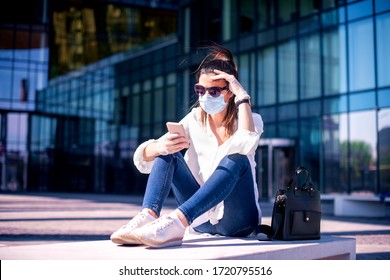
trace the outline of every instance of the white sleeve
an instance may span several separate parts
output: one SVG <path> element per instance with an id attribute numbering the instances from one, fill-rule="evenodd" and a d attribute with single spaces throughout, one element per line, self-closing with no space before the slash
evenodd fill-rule
<path id="1" fill-rule="evenodd" d="M 139 145 L 135 151 L 133 158 L 134 165 L 136 166 L 136 167 L 141 173 L 148 174 L 150 173 L 154 163 L 154 160 L 150 161 L 145 161 L 144 156 L 144 151 L 147 146 L 148 145 L 153 142 L 155 142 L 158 140 L 152 139 L 149 140 L 144 142 Z"/>
<path id="2" fill-rule="evenodd" d="M 255 128 L 254 132 L 242 129 L 237 130 L 232 137 L 231 145 L 229 149 L 228 154 L 234 154 L 236 153 L 246 155 L 250 154 L 255 153 L 256 149 L 257 149 L 260 137 L 263 132 L 263 122 L 261 116 L 258 114 L 253 114 L 253 119 Z"/>

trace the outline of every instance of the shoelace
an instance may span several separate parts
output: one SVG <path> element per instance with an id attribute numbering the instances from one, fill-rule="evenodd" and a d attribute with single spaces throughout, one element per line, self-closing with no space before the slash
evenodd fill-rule
<path id="1" fill-rule="evenodd" d="M 138 227 L 138 226 L 142 221 L 142 220 L 146 218 L 145 214 L 143 213 L 139 213 L 135 218 L 128 222 L 129 223 L 122 228 L 127 227 L 133 228 Z"/>
<path id="2" fill-rule="evenodd" d="M 154 226 L 156 224 L 157 226 L 155 230 L 157 231 L 161 231 L 162 230 L 174 222 L 174 221 L 171 217 L 167 216 L 164 216 L 159 219 L 156 220 L 149 224 L 150 226 Z"/>

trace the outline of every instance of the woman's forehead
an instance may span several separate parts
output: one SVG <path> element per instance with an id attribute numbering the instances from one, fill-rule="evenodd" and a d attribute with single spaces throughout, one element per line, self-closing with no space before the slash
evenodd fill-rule
<path id="1" fill-rule="evenodd" d="M 215 73 L 203 73 L 205 74 L 201 74 L 199 78 L 199 83 L 206 83 L 214 85 L 223 86 L 225 86 L 227 82 L 223 79 L 213 80 L 210 78 L 216 75 Z"/>

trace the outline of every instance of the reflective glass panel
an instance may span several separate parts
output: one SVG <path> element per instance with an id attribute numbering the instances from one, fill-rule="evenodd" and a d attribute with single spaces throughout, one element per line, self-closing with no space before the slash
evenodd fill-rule
<path id="1" fill-rule="evenodd" d="M 258 105 L 264 105 L 275 104 L 276 100 L 276 73 L 275 52 L 275 48 L 271 47 L 263 50 L 258 53 L 258 76 L 257 83 L 258 81 L 257 92 L 257 96 L 256 100 Z"/>
<path id="2" fill-rule="evenodd" d="M 324 74 L 323 72 L 324 80 L 324 95 L 330 95 L 337 94 L 346 92 L 347 88 L 346 80 L 346 68 L 346 37 L 345 26 L 343 25 L 335 29 L 324 32 L 323 39 L 323 60 Z"/>
<path id="3" fill-rule="evenodd" d="M 380 108 L 383 107 L 390 107 L 390 89 L 386 89 L 384 90 L 380 90 L 378 93 L 378 105 Z"/>
<path id="4" fill-rule="evenodd" d="M 321 96 L 321 73 L 320 68 L 321 64 L 320 47 L 319 35 L 317 34 L 304 37 L 300 40 L 300 88 L 301 92 L 300 97 L 302 99 L 317 97 Z"/>
<path id="5" fill-rule="evenodd" d="M 349 156 L 351 183 L 351 191 L 361 192 L 362 191 L 376 192 L 376 165 L 377 155 L 376 148 L 377 142 L 376 119 L 376 111 L 364 111 L 362 112 L 350 113 L 349 142 Z"/>
<path id="6" fill-rule="evenodd" d="M 390 10 L 390 1 L 386 0 L 375 0 L 375 8 L 377 13 Z"/>
<path id="7" fill-rule="evenodd" d="M 258 3 L 258 27 L 259 29 L 263 29 L 274 24 L 275 11 L 274 6 L 274 1 L 263 0 L 259 0 Z"/>
<path id="8" fill-rule="evenodd" d="M 378 83 L 378 87 L 385 86 L 390 86 L 390 76 L 389 72 L 390 58 L 389 45 L 390 47 L 390 13 L 386 13 L 386 14 L 378 16 L 376 19 L 377 37 L 376 35 L 377 43 L 377 61 Z"/>
<path id="9" fill-rule="evenodd" d="M 323 129 L 322 132 L 323 158 L 324 172 L 323 176 L 324 180 L 324 193 L 342 193 L 348 191 L 348 171 L 347 148 L 346 149 L 348 125 L 347 127 L 347 114 L 343 114 L 339 115 L 334 115 L 324 116 L 322 120 L 322 125 Z"/>
<path id="10" fill-rule="evenodd" d="M 372 0 L 364 0 L 362 1 L 358 1 L 357 3 L 351 4 L 347 6 L 348 20 L 352 20 L 357 19 L 362 17 L 371 15 L 373 6 L 372 4 Z"/>
<path id="11" fill-rule="evenodd" d="M 281 22 L 286 22 L 290 21 L 294 19 L 297 19 L 296 2 L 295 0 L 283 1 L 285 0 L 279 0 L 278 21 Z"/>
<path id="12" fill-rule="evenodd" d="M 350 105 L 349 109 L 352 111 L 371 109 L 375 107 L 376 106 L 375 97 L 375 92 L 364 92 L 366 93 L 352 94 L 350 96 Z"/>
<path id="13" fill-rule="evenodd" d="M 379 157 L 380 187 L 379 192 L 386 194 L 390 193 L 390 109 L 383 109 L 378 112 L 378 127 Z"/>
<path id="14" fill-rule="evenodd" d="M 349 52 L 349 70 L 350 90 L 353 91 L 373 88 L 375 85 L 374 57 L 373 40 L 373 22 L 372 18 L 371 18 L 349 24 L 349 34 L 348 38 Z"/>
<path id="15" fill-rule="evenodd" d="M 280 45 L 278 49 L 278 62 L 279 82 L 278 80 L 279 88 L 279 102 L 284 102 L 293 101 L 297 100 L 297 86 L 298 81 L 297 68 L 297 46 L 296 41 L 287 41 L 289 42 Z"/>

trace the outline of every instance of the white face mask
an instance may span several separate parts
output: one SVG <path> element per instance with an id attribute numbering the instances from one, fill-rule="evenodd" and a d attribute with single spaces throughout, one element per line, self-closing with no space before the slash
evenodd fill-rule
<path id="1" fill-rule="evenodd" d="M 209 94 L 207 93 L 202 96 L 199 96 L 199 103 L 202 109 L 208 114 L 213 115 L 221 112 L 225 107 L 227 103 L 224 100 L 224 96 L 225 95 L 221 94 L 217 97 L 213 97 Z"/>

